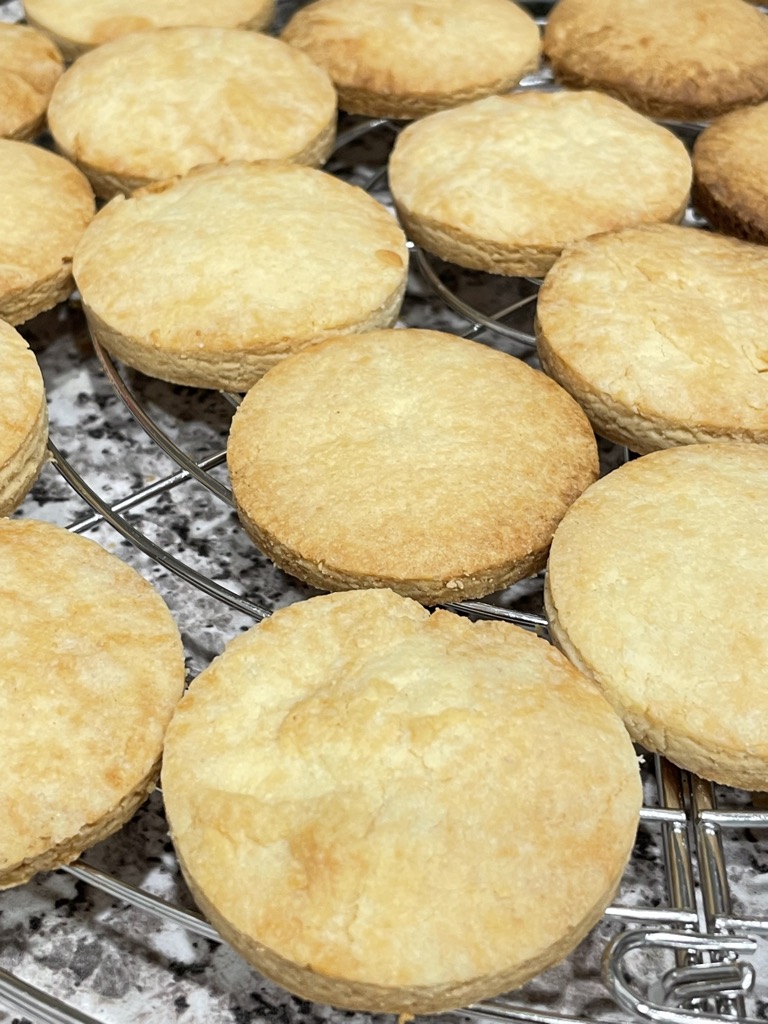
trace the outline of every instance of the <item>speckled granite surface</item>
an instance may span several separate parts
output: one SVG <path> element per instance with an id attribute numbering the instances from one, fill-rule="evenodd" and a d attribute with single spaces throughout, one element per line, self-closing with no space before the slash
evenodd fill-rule
<path id="1" fill-rule="evenodd" d="M 0 893 L 0 967 L 105 1024 L 181 1022 L 215 1024 L 316 1024 L 321 1021 L 371 1021 L 363 1015 L 338 1012 L 297 999 L 261 978 L 228 948 L 133 907 L 62 871 L 40 876 L 25 886 Z M 90 487 L 111 505 L 175 471 L 175 465 L 145 434 L 117 396 L 91 346 L 76 302 L 43 315 L 22 328 L 41 364 L 49 397 L 52 440 Z M 309 591 L 283 575 L 256 551 L 244 534 L 232 509 L 197 483 L 187 481 L 130 511 L 127 518 L 164 550 L 268 611 L 308 595 Z M 135 549 L 111 527 L 101 523 L 87 533 L 140 570 L 161 591 L 182 630 L 190 677 L 196 675 L 233 635 L 252 624 L 252 618 L 196 590 Z M 86 854 L 86 862 L 183 907 L 193 909 L 168 840 L 160 795 L 156 793 L 127 827 Z M 625 1018 L 600 979 L 600 961 L 606 942 L 621 926 L 608 917 L 570 958 L 508 997 L 516 1007 L 598 1020 Z M 193 458 L 201 459 L 223 450 L 232 407 L 223 395 L 165 385 L 125 370 L 123 378 L 155 421 Z M 425 268 L 414 267 L 401 323 L 467 332 L 470 323 L 448 307 L 427 278 L 434 273 L 453 294 L 489 316 L 536 292 L 531 282 L 505 282 L 446 268 L 431 260 Z M 768 919 L 768 836 L 762 831 L 733 831 L 725 834 L 725 856 L 735 909 Z M 641 825 L 634 855 L 616 900 L 624 907 L 651 908 L 668 905 L 660 827 L 654 823 Z M 92 512 L 50 464 L 18 513 L 69 526 L 87 521 Z M 364 184 L 374 175 L 392 138 L 386 127 L 357 142 L 333 161 L 332 169 Z M 530 359 L 530 348 L 516 341 L 513 332 L 530 330 L 531 305 L 507 321 L 513 330 L 477 333 L 478 340 Z M 674 963 L 671 956 L 640 955 L 629 963 L 631 976 L 640 993 Z M 500 603 L 540 612 L 540 581 L 532 581 L 496 599 Z M 763 1019 L 768 978 L 763 947 L 753 959 L 763 982 L 741 1010 Z M 0 19 L 16 20 L 22 15 L 19 2 L 0 2 Z M 603 452 L 606 469 L 622 460 L 622 453 L 606 445 Z M 22 1019 L 0 999 L 0 1023 Z M 726 800 L 749 806 L 744 794 L 724 794 Z M 649 775 L 646 802 L 656 804 L 655 788 Z M 281 3 L 281 21 L 292 4 Z M 226 483 L 225 471 L 218 469 L 215 476 Z"/>

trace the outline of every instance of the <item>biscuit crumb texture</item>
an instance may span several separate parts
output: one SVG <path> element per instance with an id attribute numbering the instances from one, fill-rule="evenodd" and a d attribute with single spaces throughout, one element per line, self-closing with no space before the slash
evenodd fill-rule
<path id="1" fill-rule="evenodd" d="M 321 590 L 384 586 L 429 604 L 483 596 L 542 569 L 553 531 L 570 503 L 598 476 L 596 438 L 579 406 L 558 384 L 514 357 L 451 334 L 415 329 L 394 329 L 333 338 L 297 354 L 268 372 L 247 395 L 232 421 L 227 455 L 234 496 L 244 525 L 254 540 L 280 567 Z"/>
<path id="2" fill-rule="evenodd" d="M 298 9 L 282 32 L 282 39 L 303 50 L 328 71 L 338 91 L 341 110 L 376 117 L 411 119 L 514 88 L 525 74 L 537 70 L 540 53 L 540 34 L 533 17 L 510 0 L 318 0 Z"/>
<path id="3" fill-rule="evenodd" d="M 553 638 L 570 659 L 601 687 L 637 742 L 704 778 L 749 790 L 768 791 L 768 629 L 768 451 L 761 446 L 711 444 L 667 449 L 630 462 L 592 486 L 565 516 L 551 546 L 545 599 Z"/>
<path id="4" fill-rule="evenodd" d="M 187 879 L 202 909 L 240 953 L 266 975 L 304 998 L 354 1009 L 410 1014 L 448 1009 L 508 990 L 568 953 L 594 924 L 613 895 L 633 844 L 641 799 L 637 760 L 623 726 L 594 686 L 575 671 L 548 643 L 506 623 L 471 622 L 447 612 L 430 613 L 388 591 L 357 591 L 314 598 L 283 610 L 228 644 L 223 654 L 193 682 L 168 731 L 162 783 L 172 834 Z"/>
<path id="5" fill-rule="evenodd" d="M 52 525 L 32 520 L 0 519 L 0 588 L 3 594 L 0 635 L 3 671 L 0 681 L 0 742 L 4 768 L 0 782 L 0 888 L 21 884 L 38 872 L 67 864 L 122 825 L 154 787 L 158 774 L 164 733 L 184 684 L 184 657 L 178 629 L 162 600 L 138 573 L 94 542 Z"/>
<path id="6" fill-rule="evenodd" d="M 582 405 L 598 433 L 641 454 L 675 445 L 712 441 L 768 443 L 768 249 L 709 232 L 673 225 L 658 225 L 599 235 L 568 247 L 547 276 L 538 296 L 536 328 L 541 365 Z"/>

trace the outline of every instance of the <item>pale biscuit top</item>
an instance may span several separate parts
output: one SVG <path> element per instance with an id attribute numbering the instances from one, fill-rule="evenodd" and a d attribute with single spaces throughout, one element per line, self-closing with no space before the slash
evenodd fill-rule
<path id="1" fill-rule="evenodd" d="M 317 1000 L 373 1010 L 420 1012 L 454 1006 L 507 989 L 569 952 L 610 900 L 634 840 L 640 803 L 638 763 L 623 727 L 601 695 L 546 642 L 510 624 L 470 621 L 442 610 L 433 614 L 388 591 L 358 591 L 315 598 L 283 610 L 228 644 L 223 654 L 193 682 L 168 728 L 162 782 L 172 836 L 196 898 L 235 947 L 281 984 Z"/>
<path id="2" fill-rule="evenodd" d="M 658 225 L 597 236 L 569 247 L 547 276 L 538 298 L 537 326 L 540 354 L 544 366 L 589 411 L 608 416 L 607 435 L 641 452 L 678 443 L 725 438 L 768 442 L 768 249 L 699 230 L 672 225 Z"/>
<path id="3" fill-rule="evenodd" d="M 86 178 L 65 159 L 34 145 L 10 140 L 0 140 L 0 180 L 3 196 L 0 271 L 0 317 L 11 323 L 19 323 L 54 304 L 72 288 L 71 267 L 75 246 L 94 213 L 94 197 Z"/>
<path id="4" fill-rule="evenodd" d="M 401 329 L 331 338 L 275 366 L 248 394 L 234 417 L 228 444 L 228 461 L 235 497 L 247 527 L 278 563 L 323 589 L 383 585 L 430 602 L 494 591 L 542 566 L 554 528 L 570 503 L 598 475 L 595 439 L 579 406 L 554 382 L 516 358 L 454 335 L 419 329 Z"/>
<path id="5" fill-rule="evenodd" d="M 318 164 L 325 159 L 335 134 L 336 94 L 328 75 L 302 52 L 274 38 L 253 32 L 228 29 L 183 27 L 131 33 L 103 45 L 79 58 L 59 80 L 48 110 L 49 125 L 58 147 L 90 175 L 99 194 L 107 196 L 188 171 L 196 165 L 236 160 L 281 159 Z"/>
<path id="6" fill-rule="evenodd" d="M 128 200 L 118 196 L 97 215 L 75 256 L 75 275 L 90 321 L 108 325 L 104 343 L 109 345 L 117 334 L 125 341 L 125 356 L 153 364 L 158 375 L 187 372 L 215 374 L 217 362 L 244 363 L 245 388 L 274 360 L 330 334 L 353 330 L 383 308 L 394 320 L 405 283 L 408 259 L 405 237 L 392 214 L 363 191 L 319 170 L 288 164 L 238 164 L 210 168 L 140 191 Z"/>
<path id="7" fill-rule="evenodd" d="M 24 140 L 32 138 L 43 125 L 48 102 L 54 86 L 63 71 L 63 59 L 56 46 L 44 36 L 30 27 L 18 24 L 0 23 L 0 137 Z"/>
<path id="8" fill-rule="evenodd" d="M 768 789 L 768 688 L 765 684 L 768 644 L 768 450 L 760 446 L 703 444 L 665 450 L 628 463 L 594 485 L 572 506 L 554 537 L 549 562 L 547 604 L 554 638 L 571 659 L 600 685 L 638 741 L 707 778 L 745 788 Z"/>
<path id="9" fill-rule="evenodd" d="M 165 729 L 184 685 L 184 658 L 178 630 L 161 598 L 138 573 L 94 542 L 50 524 L 28 520 L 0 519 L 0 658 L 3 668 L 0 684 L 0 746 L 4 768 L 0 780 L 0 884 L 24 879 L 24 869 L 52 848 L 76 845 L 79 835 L 110 815 L 142 785 L 159 761 Z"/>
<path id="10" fill-rule="evenodd" d="M 705 119 L 735 107 L 756 102 L 768 96 L 768 17 L 739 0 L 559 0 L 550 14 L 544 36 L 544 48 L 558 79 L 568 85 L 603 88 L 648 115 L 684 119 Z"/>
<path id="11" fill-rule="evenodd" d="M 27 20 L 56 41 L 70 61 L 86 50 L 129 32 L 172 26 L 202 26 L 256 29 L 266 28 L 274 13 L 274 0 L 205 0 L 123 0 L 90 0 L 86 3 L 74 3 L 70 0 L 25 0 L 24 7 Z"/>
<path id="12" fill-rule="evenodd" d="M 47 407 L 44 383 L 36 358 L 21 335 L 8 324 L 0 319 L 0 515 L 9 515 L 24 496 L 37 475 L 43 458 L 47 433 Z"/>
<path id="13" fill-rule="evenodd" d="M 340 108 L 373 116 L 416 117 L 514 87 L 525 74 L 538 67 L 540 46 L 539 29 L 531 16 L 509 0 L 319 0 L 297 10 L 285 28 L 281 38 L 302 49 L 329 72 L 339 93 Z"/>
<path id="14" fill-rule="evenodd" d="M 768 102 L 730 112 L 717 119 L 698 136 L 693 152 L 695 202 L 716 228 L 761 243 L 768 243 L 768 115 Z"/>
<path id="15" fill-rule="evenodd" d="M 690 185 L 691 163 L 684 146 L 670 131 L 654 124 L 616 100 L 595 92 L 541 92 L 530 91 L 485 99 L 417 121 L 401 132 L 389 162 L 390 182 L 395 202 L 406 216 L 466 237 L 506 247 L 545 249 L 555 254 L 568 242 L 601 231 L 639 223 L 678 219 L 684 210 Z"/>

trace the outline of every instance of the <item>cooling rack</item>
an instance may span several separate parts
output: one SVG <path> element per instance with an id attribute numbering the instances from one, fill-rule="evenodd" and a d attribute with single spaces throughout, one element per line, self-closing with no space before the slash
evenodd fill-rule
<path id="1" fill-rule="evenodd" d="M 313 593 L 278 571 L 251 546 L 233 510 L 224 461 L 227 430 L 238 396 L 184 389 L 141 377 L 91 345 L 76 299 L 24 326 L 45 377 L 51 420 L 50 464 L 18 514 L 47 519 L 93 536 L 149 577 L 167 601 L 183 633 L 190 677 L 198 673 L 233 635 L 286 604 Z M 616 898 L 600 924 L 569 958 L 511 994 L 446 1016 L 546 1024 L 582 1021 L 764 1021 L 768 972 L 768 812 L 748 794 L 706 784 L 658 758 L 644 755 L 644 805 L 633 856 Z M 373 1024 L 372 1018 L 305 1004 L 260 978 L 231 951 L 197 912 L 182 879 L 166 833 L 161 794 L 157 792 L 126 827 L 75 864 L 0 895 L 0 1022 L 28 1020 L 45 1024 L 119 1024 L 142 1021 L 235 1022 L 242 1024 L 269 1021 Z M 400 323 L 452 331 L 534 361 L 532 322 L 539 282 L 529 279 L 503 281 L 449 266 L 412 246 L 412 272 Z M 388 206 L 385 164 L 398 124 L 347 118 L 328 170 L 362 186 Z M 481 602 L 450 606 L 465 614 L 506 619 L 544 634 L 540 576 Z M 625 460 L 625 451 L 605 443 L 601 451 L 604 472 Z M 0 2 L 0 15 L 11 21 L 20 16 L 19 4 Z M 525 81 L 524 88 L 549 88 L 546 72 Z M 675 126 L 688 142 L 697 126 Z M 705 227 L 691 210 L 686 222 Z"/>

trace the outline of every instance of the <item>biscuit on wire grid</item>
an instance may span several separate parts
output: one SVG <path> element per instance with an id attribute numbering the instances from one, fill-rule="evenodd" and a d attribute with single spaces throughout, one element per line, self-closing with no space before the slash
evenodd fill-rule
<path id="1" fill-rule="evenodd" d="M 272 369 L 249 391 L 234 417 L 227 446 L 228 467 L 238 511 L 249 536 L 282 569 L 322 591 L 384 586 L 428 604 L 485 596 L 542 569 L 553 531 L 570 503 L 598 476 L 596 441 L 582 410 L 559 385 L 514 357 L 451 334 L 407 328 L 333 338 L 297 354 Z"/>
<path id="2" fill-rule="evenodd" d="M 543 368 L 580 403 L 598 434 L 640 453 L 692 442 L 730 441 L 768 444 L 768 350 L 768 248 L 688 227 L 659 225 L 599 235 L 569 247 L 548 274 L 538 296 L 536 324 L 538 351 Z"/>
<path id="3" fill-rule="evenodd" d="M 337 109 L 335 90 L 326 72 L 302 52 L 277 39 L 259 33 L 233 29 L 178 27 L 131 33 L 111 41 L 83 55 L 64 73 L 54 90 L 48 113 L 49 127 L 59 150 L 84 171 L 100 197 L 108 198 L 175 175 L 183 175 L 195 166 L 241 160 L 283 160 L 320 166 L 326 159 L 335 140 Z"/>
<path id="4" fill-rule="evenodd" d="M 641 223 L 679 220 L 685 211 L 691 182 L 691 162 L 683 143 L 664 127 L 656 125 L 617 100 L 596 92 L 525 91 L 481 100 L 418 120 L 401 131 L 389 160 L 389 179 L 394 201 L 407 233 L 416 243 L 452 264 L 499 274 L 543 276 L 567 243 L 598 232 Z"/>
<path id="5" fill-rule="evenodd" d="M 0 519 L 0 585 L 5 599 L 0 606 L 3 671 L 0 680 L 0 742 L 4 769 L 0 778 L 0 889 L 23 883 L 35 874 L 73 861 L 85 849 L 107 837 L 127 821 L 155 787 L 165 730 L 184 686 L 184 657 L 178 629 L 162 599 L 137 572 L 94 542 L 48 523 L 22 519 Z"/>
<path id="6" fill-rule="evenodd" d="M 527 74 L 538 69 L 541 37 L 534 18 L 510 0 L 317 0 L 296 11 L 281 34 L 283 39 L 305 51 L 328 71 L 337 89 L 340 109 L 354 114 L 410 119 L 513 88 Z"/>
<path id="7" fill-rule="evenodd" d="M 72 262 L 75 246 L 94 213 L 95 204 L 92 190 L 86 178 L 68 161 L 38 146 L 14 140 L 0 140 L 0 201 L 2 205 L 2 230 L 0 234 L 0 318 L 13 325 L 23 323 L 69 296 L 73 289 Z"/>
<path id="8" fill-rule="evenodd" d="M 36 136 L 43 128 L 49 99 L 54 86 L 64 69 L 63 59 L 56 46 L 42 34 L 24 24 L 0 23 L 0 137 L 26 141 Z"/>
<path id="9" fill-rule="evenodd" d="M 74 3 L 70 0 L 23 0 L 27 20 L 55 41 L 69 62 L 86 51 L 126 33 L 149 29 L 176 26 L 203 26 L 260 30 L 266 28 L 272 20 L 275 8 L 275 0 L 216 0 L 215 4 L 204 0 L 139 0 L 91 0 L 87 3 Z"/>
<path id="10" fill-rule="evenodd" d="M 196 170 L 187 176 L 142 189 L 129 198 L 117 197 L 99 212 L 77 250 L 74 272 L 92 335 L 115 357 L 151 376 L 181 384 L 238 391 L 247 390 L 274 362 L 329 335 L 391 325 L 397 319 L 407 279 L 408 253 L 403 231 L 388 210 L 365 192 L 322 171 L 293 164 L 239 162 Z"/>
<path id="11" fill-rule="evenodd" d="M 599 89 L 612 94 L 648 116 L 678 120 L 703 120 L 768 97 L 768 18 L 740 0 L 561 0 L 551 10 L 544 33 L 544 51 L 552 66 L 556 80 L 570 87 Z"/>
<path id="12" fill-rule="evenodd" d="M 699 135 L 693 148 L 693 166 L 694 170 L 693 201 L 696 208 L 716 230 L 761 244 L 768 244 L 768 167 L 765 156 L 768 151 L 768 102 L 728 113 L 718 118 Z"/>
<path id="13" fill-rule="evenodd" d="M 368 1012 L 419 1014 L 447 1010 L 510 990 L 569 953 L 595 924 L 614 895 L 635 840 L 641 797 L 637 758 L 624 727 L 601 693 L 545 641 L 507 622 L 473 622 L 444 610 L 433 613 L 384 589 L 319 596 L 284 609 L 228 643 L 222 655 L 193 682 L 169 726 L 161 782 L 172 836 L 183 872 L 200 907 L 228 942 L 261 973 L 305 999 Z"/>
<path id="14" fill-rule="evenodd" d="M 768 653 L 768 451 L 763 446 L 713 443 L 690 445 L 655 452 L 621 466 L 587 490 L 563 518 L 552 543 L 545 592 L 551 635 L 563 652 L 602 689 L 637 742 L 706 779 L 751 790 L 768 791 L 768 688 L 765 682 Z"/>
<path id="15" fill-rule="evenodd" d="M 26 342 L 14 328 L 0 319 L 0 439 L 0 516 L 8 516 L 17 508 L 36 480 L 45 461 L 48 430 L 47 404 L 43 379 L 36 359 Z"/>

